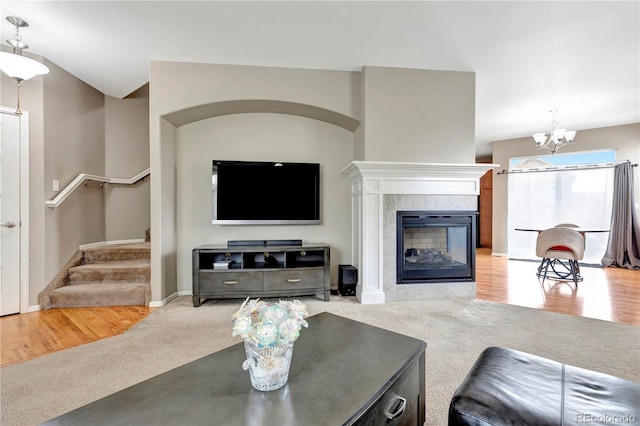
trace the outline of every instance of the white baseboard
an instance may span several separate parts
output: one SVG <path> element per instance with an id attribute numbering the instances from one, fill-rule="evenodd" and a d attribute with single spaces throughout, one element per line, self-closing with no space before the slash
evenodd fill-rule
<path id="1" fill-rule="evenodd" d="M 165 305 L 180 295 L 191 295 L 191 292 L 182 292 L 180 293 L 174 293 L 161 301 L 151 301 L 149 305 L 149 307 L 160 307 Z M 38 304 L 39 305 L 35 305 L 29 306 L 27 313 L 28 312 L 36 312 L 41 310 L 41 306 Z"/>
<path id="2" fill-rule="evenodd" d="M 79 249 L 84 249 L 102 246 L 107 245 L 124 244 L 128 244 L 141 243 L 146 241 L 143 239 L 130 239 L 128 240 L 119 240 L 105 241 L 93 243 L 85 244 L 79 246 Z"/>
<path id="3" fill-rule="evenodd" d="M 491 256 L 500 257 L 506 257 L 509 255 L 506 253 L 499 253 L 493 252 L 492 251 Z"/>
<path id="4" fill-rule="evenodd" d="M 177 292 L 170 295 L 164 299 L 160 301 L 152 301 L 150 302 L 149 307 L 161 307 L 172 301 L 174 299 L 178 297 L 179 293 L 178 294 Z"/>
<path id="5" fill-rule="evenodd" d="M 150 307 L 159 307 L 163 306 L 167 304 L 176 298 L 180 296 L 191 296 L 193 295 L 192 291 L 187 290 L 183 290 L 172 294 L 166 298 L 161 301 L 155 301 L 150 302 Z"/>

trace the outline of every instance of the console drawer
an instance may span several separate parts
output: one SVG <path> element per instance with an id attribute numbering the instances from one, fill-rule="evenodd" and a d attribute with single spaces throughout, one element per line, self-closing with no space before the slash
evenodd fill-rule
<path id="1" fill-rule="evenodd" d="M 199 272 L 199 279 L 200 293 L 233 293 L 241 291 L 247 291 L 258 292 L 262 290 L 262 272 L 250 272 L 246 271 L 240 272 L 233 272 L 218 271 L 214 272 Z"/>
<path id="2" fill-rule="evenodd" d="M 407 372 L 406 370 L 397 381 L 391 385 L 390 389 L 359 419 L 353 424 L 360 426 L 369 426 L 380 424 L 385 421 L 384 425 L 393 426 L 415 426 L 420 425 L 420 405 L 419 401 L 420 395 L 420 371 L 419 364 L 416 362 Z"/>
<path id="3" fill-rule="evenodd" d="M 292 290 L 324 287 L 324 269 L 312 269 L 310 270 L 293 270 L 271 271 L 264 273 L 264 281 L 263 286 L 265 291 L 274 290 Z"/>

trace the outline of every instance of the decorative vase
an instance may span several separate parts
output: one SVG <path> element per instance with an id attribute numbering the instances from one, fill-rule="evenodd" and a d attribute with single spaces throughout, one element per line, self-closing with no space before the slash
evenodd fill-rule
<path id="1" fill-rule="evenodd" d="M 271 346 L 260 346 L 253 340 L 245 337 L 244 342 L 247 359 L 242 365 L 243 370 L 249 370 L 252 387 L 260 391 L 269 391 L 279 389 L 287 383 L 293 348 L 293 342 L 285 343 L 281 343 Z"/>

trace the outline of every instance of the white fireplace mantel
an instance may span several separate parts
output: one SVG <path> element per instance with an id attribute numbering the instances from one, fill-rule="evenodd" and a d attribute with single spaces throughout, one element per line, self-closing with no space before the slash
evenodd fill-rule
<path id="1" fill-rule="evenodd" d="M 352 259 L 359 271 L 359 284 L 356 289 L 356 295 L 362 304 L 385 303 L 383 280 L 383 196 L 390 194 L 451 195 L 479 195 L 479 180 L 487 171 L 500 166 L 496 164 L 420 163 L 402 162 L 354 161 L 341 171 L 350 179 L 352 187 Z"/>
<path id="2" fill-rule="evenodd" d="M 341 171 L 353 181 L 359 178 L 387 179 L 391 180 L 400 179 L 422 180 L 439 179 L 470 179 L 474 182 L 481 177 L 489 170 L 499 167 L 499 164 L 478 163 L 470 164 L 448 163 L 423 163 L 401 162 L 363 161 L 354 161 Z"/>

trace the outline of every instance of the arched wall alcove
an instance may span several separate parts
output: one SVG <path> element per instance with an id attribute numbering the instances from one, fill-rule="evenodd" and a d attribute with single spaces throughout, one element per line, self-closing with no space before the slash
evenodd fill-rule
<path id="1" fill-rule="evenodd" d="M 355 132 L 360 124 L 359 120 L 336 111 L 297 102 L 262 99 L 243 99 L 208 103 L 186 108 L 161 116 L 161 139 L 165 152 L 171 144 L 175 154 L 175 165 L 163 164 L 161 197 L 164 211 L 174 211 L 173 230 L 165 228 L 162 239 L 157 242 L 163 255 L 158 263 L 162 268 L 155 273 L 152 263 L 152 299 L 156 305 L 161 305 L 174 294 L 190 295 L 192 274 L 191 249 L 203 244 L 224 243 L 230 239 L 272 239 L 297 238 L 305 241 L 326 243 L 332 245 L 332 284 L 337 285 L 338 264 L 351 262 L 350 186 L 340 171 L 354 159 Z M 322 190 L 322 224 L 309 226 L 224 226 L 211 224 L 211 159 L 319 162 L 321 166 Z M 169 184 L 176 191 L 165 191 Z"/>
<path id="2" fill-rule="evenodd" d="M 255 120 L 235 124 L 251 130 L 259 118 L 270 117 L 277 121 L 287 119 L 295 127 L 303 120 L 308 120 L 307 132 L 299 138 L 335 131 L 345 132 L 354 148 L 347 158 L 335 160 L 347 165 L 351 160 L 446 163 L 468 163 L 474 160 L 475 73 L 375 67 L 364 66 L 362 72 L 155 61 L 150 62 L 149 97 L 151 190 L 151 267 L 153 303 L 161 304 L 181 289 L 187 288 L 186 277 L 178 284 L 177 267 L 178 256 L 186 256 L 186 249 L 178 247 L 179 232 L 176 203 L 184 203 L 178 191 L 193 191 L 193 188 L 179 188 L 182 177 L 178 168 L 177 141 L 184 132 L 211 120 L 223 121 L 252 116 Z M 260 149 L 270 148 L 270 144 L 256 144 L 245 148 L 247 154 L 253 154 Z M 351 206 L 332 206 L 347 218 L 352 215 Z M 209 129 L 200 134 L 207 137 Z"/>
<path id="3" fill-rule="evenodd" d="M 233 65 L 159 61 L 151 61 L 149 69 L 150 182 L 151 240 L 151 272 L 152 306 L 161 306 L 177 294 L 179 289 L 188 288 L 190 279 L 185 278 L 178 284 L 178 256 L 188 256 L 187 250 L 178 247 L 178 241 L 184 239 L 179 230 L 178 203 L 182 193 L 203 190 L 200 186 L 193 188 L 179 188 L 183 178 L 178 167 L 178 139 L 181 133 L 215 121 L 233 120 L 255 114 L 256 118 L 266 116 L 278 119 L 304 120 L 321 125 L 325 129 L 334 129 L 349 133 L 349 140 L 358 139 L 363 131 L 356 123 L 361 121 L 361 73 L 357 72 Z M 251 126 L 251 122 L 244 122 L 242 127 Z M 350 216 L 350 208 L 346 207 L 345 214 Z M 355 131 L 344 129 L 357 126 Z M 197 183 L 208 187 L 211 183 Z"/>
<path id="4" fill-rule="evenodd" d="M 164 115 L 165 119 L 176 127 L 180 127 L 201 120 L 226 115 L 248 113 L 272 113 L 293 115 L 310 118 L 332 124 L 352 132 L 359 126 L 360 121 L 338 112 L 311 105 L 288 101 L 260 99 L 247 99 L 216 102 L 187 108 Z"/>

